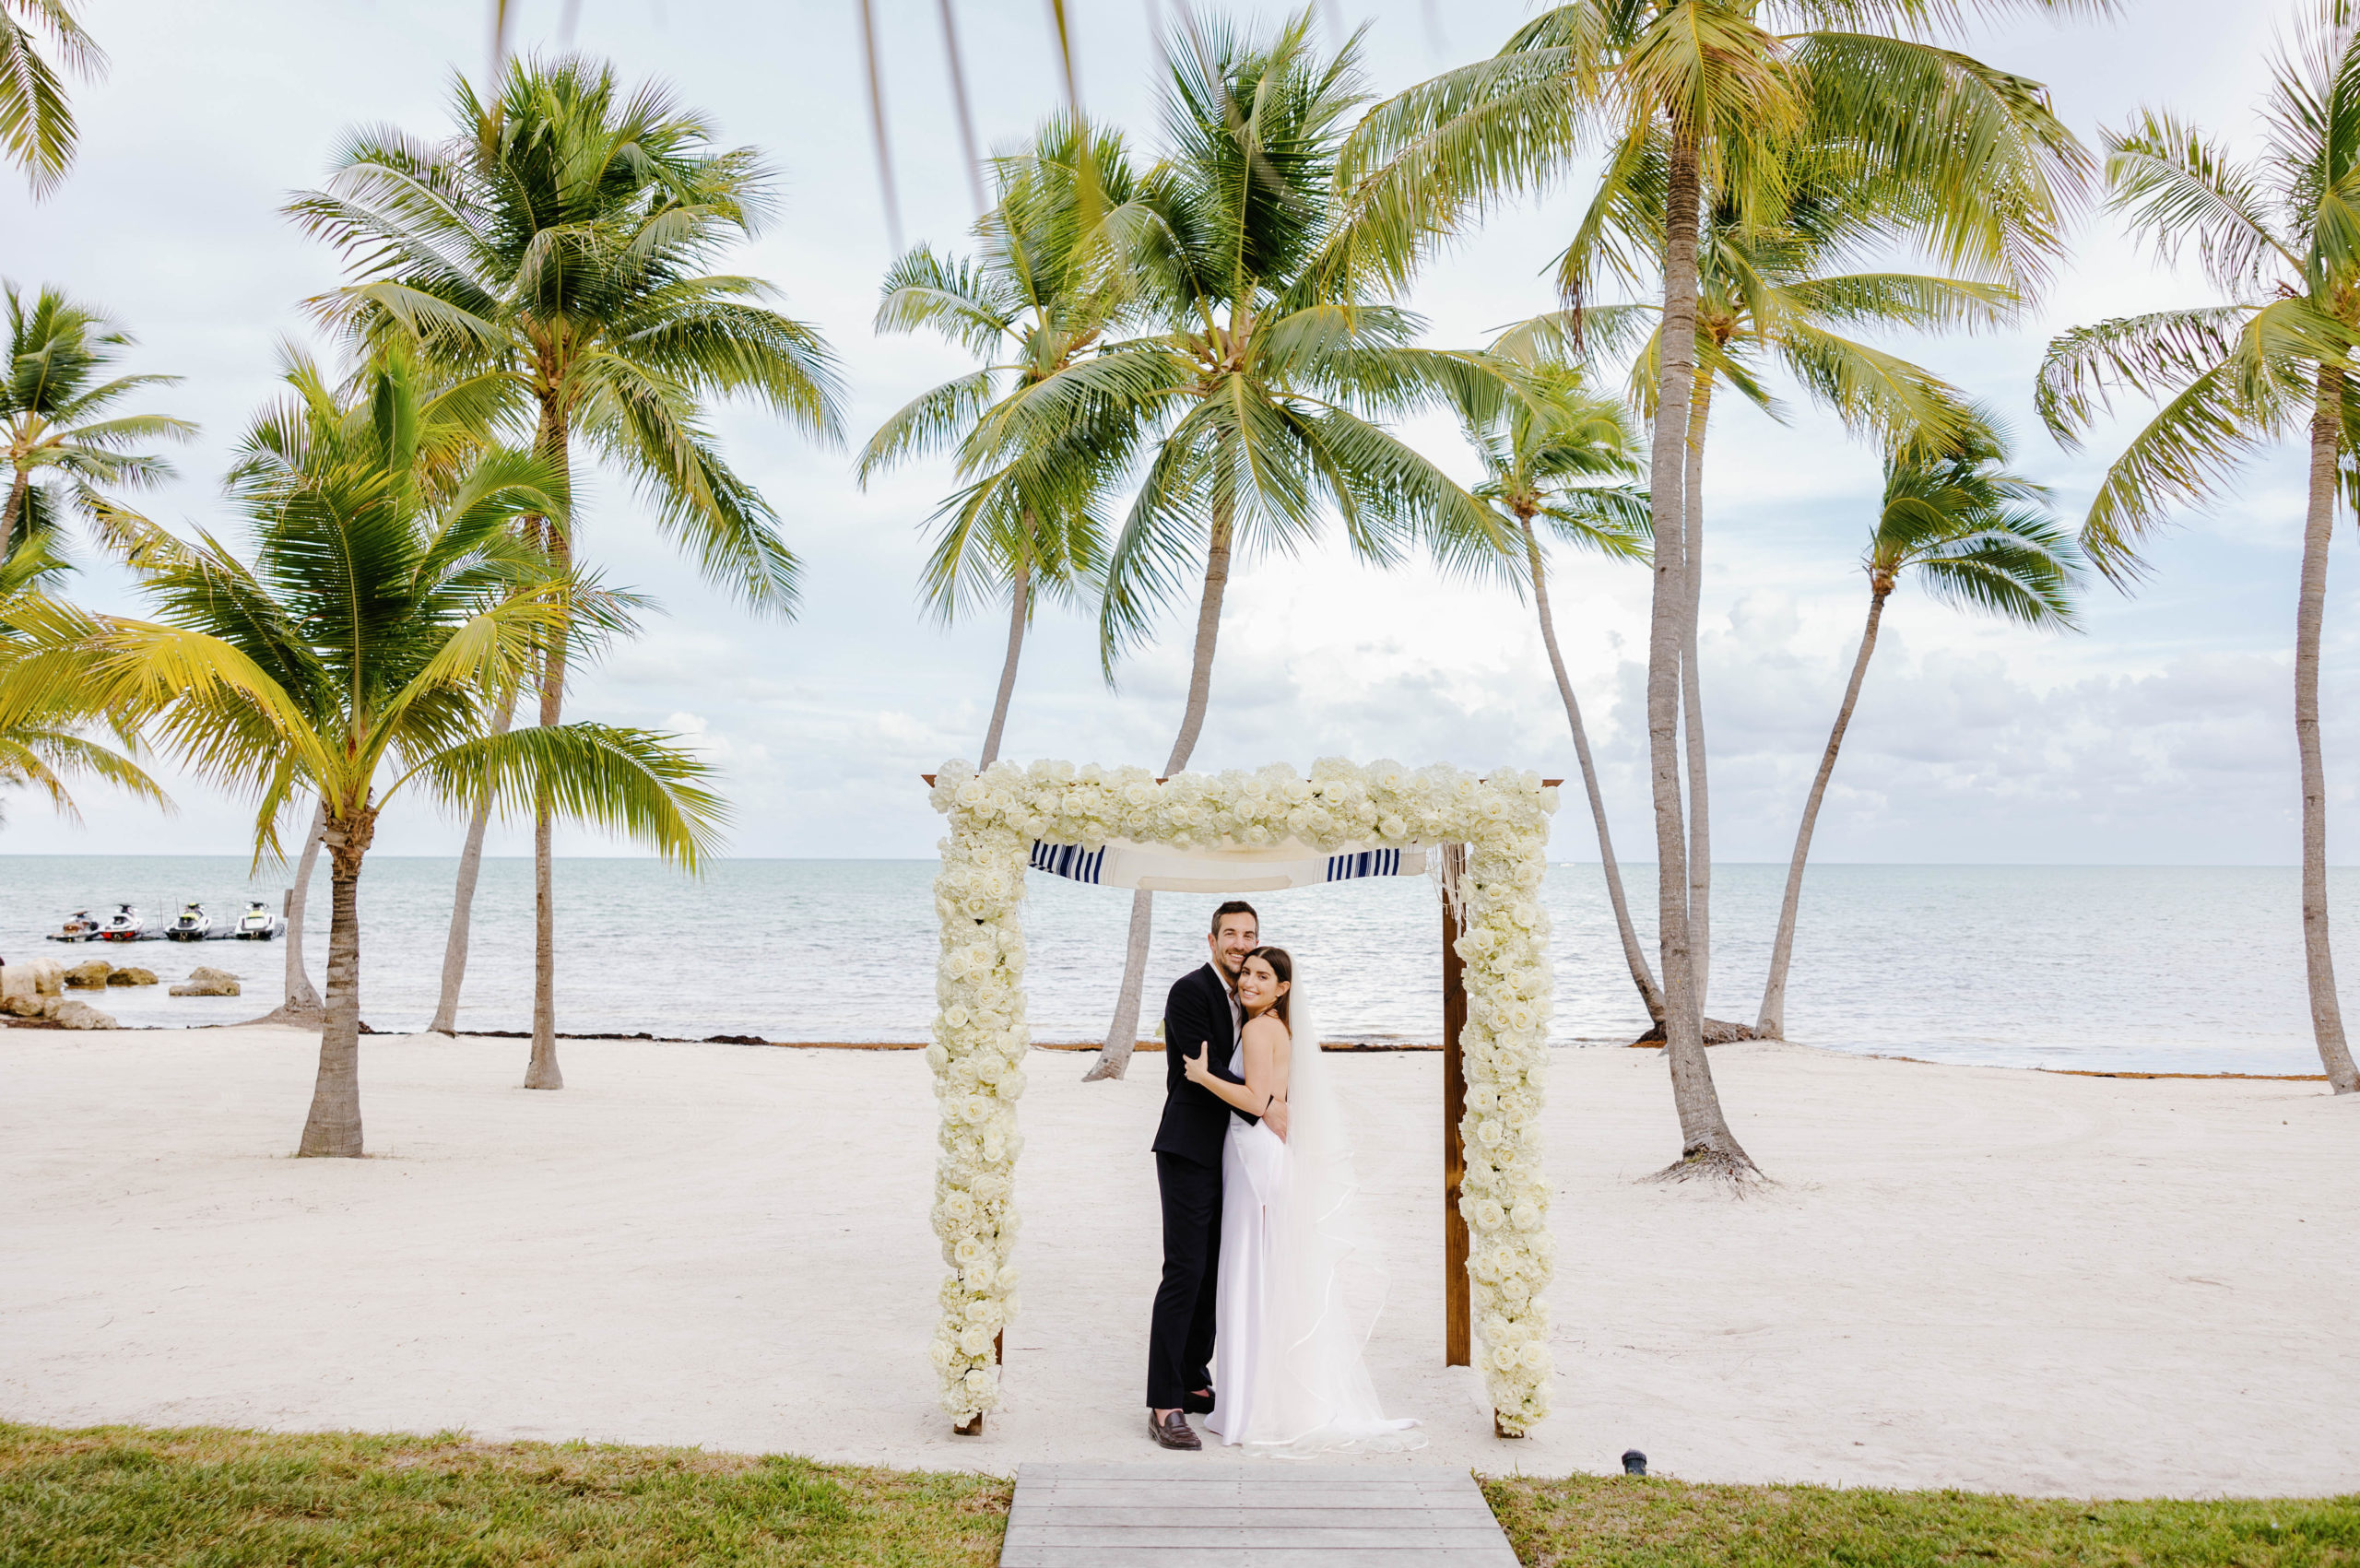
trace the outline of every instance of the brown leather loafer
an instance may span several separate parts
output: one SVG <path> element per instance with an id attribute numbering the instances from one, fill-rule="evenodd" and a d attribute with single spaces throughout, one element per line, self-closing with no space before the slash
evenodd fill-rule
<path id="1" fill-rule="evenodd" d="M 1182 1411 L 1175 1409 L 1159 1419 L 1153 1411 L 1150 1412 L 1149 1425 L 1151 1437 L 1160 1445 L 1166 1448 L 1191 1451 L 1201 1450 L 1201 1441 L 1190 1426 Z"/>
<path id="2" fill-rule="evenodd" d="M 1210 1415 L 1215 1408 L 1215 1395 L 1209 1389 L 1200 1393 L 1193 1392 L 1185 1395 L 1180 1408 L 1183 1412 L 1188 1414 Z"/>

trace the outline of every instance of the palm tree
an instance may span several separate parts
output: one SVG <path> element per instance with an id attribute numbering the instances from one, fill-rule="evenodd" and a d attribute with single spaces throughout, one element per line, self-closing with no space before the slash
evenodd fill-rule
<path id="1" fill-rule="evenodd" d="M 1808 147 L 1789 155 L 1782 210 L 1768 227 L 1720 198 L 1708 204 L 1698 244 L 1697 368 L 1692 381 L 1683 479 L 1682 546 L 1688 563 L 1680 680 L 1686 793 L 1688 898 L 1692 961 L 1701 1010 L 1709 989 L 1711 867 L 1707 762 L 1698 651 L 1705 514 L 1703 482 L 1710 411 L 1717 388 L 1724 382 L 1776 419 L 1785 414 L 1766 385 L 1774 368 L 1858 433 L 1891 442 L 1958 428 L 1965 417 L 1957 392 L 1919 366 L 1844 333 L 1860 328 L 1934 330 L 1997 326 L 2014 313 L 2020 297 L 2007 285 L 1971 278 L 1841 268 L 1906 214 L 1915 193 L 1864 183 L 1847 147 Z M 1612 161 L 1558 267 L 1559 288 L 1569 299 L 1593 298 L 1607 272 L 1637 278 L 1662 228 L 1666 149 L 1658 134 Z M 1643 413 L 1654 413 L 1659 312 L 1648 303 L 1551 312 L 1513 327 L 1499 345 L 1511 352 L 1569 351 L 1590 360 L 1648 331 L 1634 360 L 1630 396 Z"/>
<path id="2" fill-rule="evenodd" d="M 1689 854 L 1680 766 L 1682 669 L 1694 600 L 1685 546 L 1687 466 L 1697 371 L 1700 221 L 1712 203 L 1726 203 L 1752 227 L 1777 227 L 1799 148 L 1844 146 L 1863 185 L 1916 194 L 1895 208 L 1888 240 L 1919 244 L 1945 265 L 2020 287 L 2036 277 L 2086 159 L 2034 84 L 1906 32 L 1982 11 L 2108 11 L 2108 0 L 1577 0 L 1536 16 L 1495 58 L 1457 68 L 1380 105 L 1363 119 L 1342 159 L 1354 213 L 1336 267 L 1400 280 L 1457 227 L 1463 215 L 1511 193 L 1540 188 L 1603 143 L 1611 167 L 1637 159 L 1660 136 L 1664 158 L 1661 240 L 1648 248 L 1661 296 L 1649 489 L 1655 567 L 1647 681 L 1649 748 L 1658 851 L 1659 954 L 1667 1005 L 1667 1055 L 1682 1135 L 1682 1158 L 1662 1174 L 1745 1180 L 1757 1173 L 1724 1119 L 1705 1056 L 1689 914 Z"/>
<path id="3" fill-rule="evenodd" d="M 1552 359 L 1498 358 L 1499 387 L 1473 387 L 1458 407 L 1463 430 L 1487 476 L 1471 492 L 1502 514 L 1523 555 L 1542 639 L 1567 718 L 1599 846 L 1603 875 L 1626 961 L 1651 1018 L 1660 1023 L 1665 1015 L 1663 1000 L 1631 918 L 1584 721 L 1558 643 L 1549 596 L 1542 525 L 1561 541 L 1619 560 L 1645 560 L 1648 516 L 1645 494 L 1629 482 L 1638 473 L 1637 439 L 1621 405 L 1589 391 L 1579 365 Z"/>
<path id="4" fill-rule="evenodd" d="M 1485 372 L 1468 357 L 1412 348 L 1422 322 L 1334 278 L 1322 260 L 1340 214 L 1333 171 L 1346 117 L 1359 100 L 1358 35 L 1326 59 L 1311 47 L 1309 12 L 1292 18 L 1267 41 L 1248 41 L 1220 21 L 1197 25 L 1172 55 L 1162 104 L 1170 155 L 1147 176 L 1124 238 L 1150 331 L 1081 360 L 1024 392 L 977 443 L 979 462 L 1003 461 L 1086 422 L 1140 429 L 1145 476 L 1108 557 L 1101 615 L 1102 653 L 1109 676 L 1125 649 L 1150 633 L 1160 607 L 1195 581 L 1198 608 L 1189 692 L 1164 774 L 1184 770 L 1203 725 L 1223 600 L 1234 560 L 1308 542 L 1332 506 L 1360 558 L 1389 565 L 1416 542 L 1469 567 L 1513 559 L 1498 517 L 1371 418 L 1411 408 Z M 1120 1076 L 1133 1049 L 1151 917 L 1151 894 L 1135 894 L 1124 981 L 1093 1079 Z"/>
<path id="5" fill-rule="evenodd" d="M 1816 820 L 1876 644 L 1886 601 L 1906 574 L 1942 602 L 2041 629 L 2071 628 L 2082 555 L 2050 514 L 2048 489 L 2005 468 L 2010 445 L 1996 420 L 1978 408 L 1972 423 L 1933 444 L 1906 442 L 1885 462 L 1882 503 L 1861 560 L 1871 595 L 1864 631 L 1830 736 L 1805 802 L 1790 864 L 1755 1032 L 1765 1038 L 1784 1038 L 1785 991 L 1804 871 Z"/>
<path id="6" fill-rule="evenodd" d="M 27 297 L 12 283 L 0 283 L 7 321 L 7 361 L 0 370 L 0 463 L 7 474 L 6 498 L 0 501 L 0 556 L 13 551 L 21 540 L 54 533 L 69 506 L 96 520 L 115 505 L 102 488 L 145 489 L 171 477 L 172 469 L 162 458 L 133 450 L 148 442 L 189 440 L 197 427 L 165 416 L 112 413 L 124 400 L 152 387 L 177 383 L 178 377 L 152 373 L 100 379 L 136 340 L 116 323 L 48 287 Z"/>
<path id="7" fill-rule="evenodd" d="M 0 152 L 23 170 L 37 198 L 56 187 L 75 157 L 78 133 L 59 74 L 43 56 L 36 34 L 46 35 L 47 44 L 68 72 L 88 80 L 101 74 L 107 62 L 103 52 L 79 25 L 69 0 L 0 0 Z"/>
<path id="8" fill-rule="evenodd" d="M 453 375 L 490 377 L 505 394 L 510 419 L 570 484 L 577 442 L 626 477 L 653 509 L 656 523 L 715 582 L 758 610 L 787 616 L 796 603 L 797 565 L 767 501 L 727 465 L 703 418 L 712 399 L 749 396 L 816 438 L 838 439 L 841 393 L 832 357 L 817 331 L 769 307 L 775 291 L 756 278 L 703 272 L 725 246 L 755 232 L 770 204 L 771 175 L 752 149 L 715 150 L 709 124 L 655 86 L 625 92 L 609 66 L 582 58 L 512 62 L 489 103 L 461 78 L 453 80 L 454 135 L 438 146 L 380 131 L 359 135 L 325 190 L 300 195 L 288 209 L 309 231 L 343 248 L 361 279 L 314 302 L 322 316 L 364 344 L 410 343 Z M 536 941 L 534 1036 L 525 1085 L 561 1088 L 555 1049 L 551 808 L 535 812 Z M 435 1029 L 453 1030 L 485 818 L 476 813 L 463 858 Z M 561 626 L 549 637 L 537 682 L 541 725 L 560 722 L 569 641 Z M 524 520 L 536 542 L 566 563 L 574 541 L 551 517 Z"/>
<path id="9" fill-rule="evenodd" d="M 960 447 L 962 487 L 936 513 L 938 535 L 923 580 L 926 602 L 947 623 L 980 600 L 1007 594 L 1009 621 L 1007 648 L 979 767 L 997 759 L 1026 632 L 1042 594 L 1077 602 L 1103 569 L 1105 545 L 1097 505 L 1120 477 L 1130 450 L 1127 436 L 1084 422 L 991 461 L 975 457 L 978 433 L 993 430 L 1026 391 L 1077 364 L 1119 322 L 1129 302 L 1128 276 L 1109 252 L 1105 235 L 1130 216 L 1138 183 L 1120 136 L 1061 115 L 1044 126 L 1026 153 L 995 159 L 996 201 L 977 226 L 979 252 L 971 262 L 940 257 L 923 244 L 900 259 L 887 276 L 875 325 L 880 331 L 933 330 L 985 360 L 980 368 L 916 396 L 884 422 L 861 454 L 859 478 L 944 446 Z"/>
<path id="10" fill-rule="evenodd" d="M 2318 689 L 2327 568 L 2341 486 L 2351 499 L 2360 415 L 2353 382 L 2360 368 L 2360 234 L 2350 219 L 2350 192 L 2360 176 L 2360 40 L 2341 0 L 2318 0 L 2301 42 L 2278 61 L 2266 105 L 2267 151 L 2245 160 L 2170 113 L 2148 112 L 2106 139 L 2111 203 L 2168 258 L 2193 242 L 2209 276 L 2229 302 L 2111 320 L 2062 334 L 2049 346 L 2036 400 L 2052 432 L 2071 446 L 2119 388 L 2163 403 L 2109 468 L 2080 531 L 2083 548 L 2107 579 L 2125 588 L 2147 569 L 2138 548 L 2178 508 L 2218 497 L 2254 452 L 2307 426 L 2309 476 L 2295 631 L 2295 724 L 2302 787 L 2302 916 L 2314 1040 L 2335 1093 L 2360 1091 L 2337 997 L 2329 926 L 2326 796 Z"/>
<path id="11" fill-rule="evenodd" d="M 615 607 L 518 534 L 524 516 L 563 518 L 561 475 L 533 452 L 492 451 L 438 502 L 426 454 L 453 430 L 414 371 L 396 357 L 368 376 L 358 398 L 339 401 L 313 366 L 298 361 L 288 375 L 295 395 L 256 423 L 239 468 L 235 490 L 252 525 L 251 560 L 207 536 L 187 543 L 144 524 L 125 526 L 126 558 L 160 613 L 155 621 L 78 614 L 58 617 L 47 630 L 50 648 L 93 663 L 99 700 L 140 725 L 200 777 L 256 793 L 255 858 L 277 853 L 283 811 L 308 792 L 324 806 L 332 896 L 325 1014 L 315 1088 L 299 1153 L 355 1158 L 364 1152 L 357 1077 L 360 943 L 357 886 L 379 816 L 407 789 L 457 807 L 489 797 L 506 809 L 548 808 L 635 837 L 691 867 L 710 847 L 724 808 L 706 787 L 707 768 L 658 735 L 584 723 L 490 734 L 497 697 L 526 678 L 550 631 L 568 623 L 614 624 Z"/>
<path id="12" fill-rule="evenodd" d="M 88 686 L 75 682 L 54 687 L 28 701 L 14 693 L 0 690 L 0 789 L 25 786 L 41 791 L 60 815 L 77 820 L 80 814 L 68 784 L 85 776 L 107 784 L 169 808 L 170 803 L 159 787 L 129 757 L 90 739 L 82 732 L 91 719 L 104 717 L 77 704 L 77 696 L 88 700 Z M 33 536 L 0 560 L 0 669 L 27 648 L 30 638 L 17 619 L 21 614 L 34 626 L 50 590 L 70 570 L 42 538 Z"/>

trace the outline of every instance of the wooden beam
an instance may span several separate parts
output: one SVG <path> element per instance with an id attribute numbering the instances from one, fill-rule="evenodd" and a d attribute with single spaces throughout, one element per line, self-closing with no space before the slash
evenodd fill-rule
<path id="1" fill-rule="evenodd" d="M 1466 1168 L 1461 1126 L 1467 1105 L 1461 1036 L 1468 1011 L 1462 961 L 1455 950 L 1459 923 L 1447 893 L 1442 901 L 1444 1020 L 1443 1107 L 1444 1138 L 1444 1291 L 1446 1320 L 1446 1366 L 1471 1365 L 1471 1301 L 1468 1267 L 1469 1247 L 1469 1230 L 1458 1208 Z M 1465 847 L 1461 843 L 1443 846 L 1446 883 L 1465 870 Z"/>

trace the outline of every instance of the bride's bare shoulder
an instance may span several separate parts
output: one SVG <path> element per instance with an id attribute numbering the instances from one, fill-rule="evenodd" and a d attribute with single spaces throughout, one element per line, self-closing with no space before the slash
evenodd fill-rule
<path id="1" fill-rule="evenodd" d="M 1243 1038 L 1251 1038 L 1260 1041 L 1272 1041 L 1282 1043 L 1292 1037 L 1286 1022 L 1267 1012 L 1246 1021 Z"/>

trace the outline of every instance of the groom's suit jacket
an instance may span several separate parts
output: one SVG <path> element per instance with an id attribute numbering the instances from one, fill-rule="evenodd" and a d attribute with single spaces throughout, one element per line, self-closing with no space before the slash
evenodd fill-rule
<path id="1" fill-rule="evenodd" d="M 1209 1067 L 1215 1076 L 1241 1085 L 1245 1079 L 1232 1066 L 1236 1038 L 1228 989 L 1210 962 L 1177 980 L 1169 992 L 1164 1017 L 1164 1056 L 1167 1071 L 1167 1101 L 1152 1148 L 1155 1152 L 1176 1155 L 1218 1171 L 1231 1106 L 1208 1090 L 1186 1079 L 1185 1060 L 1206 1046 Z"/>

